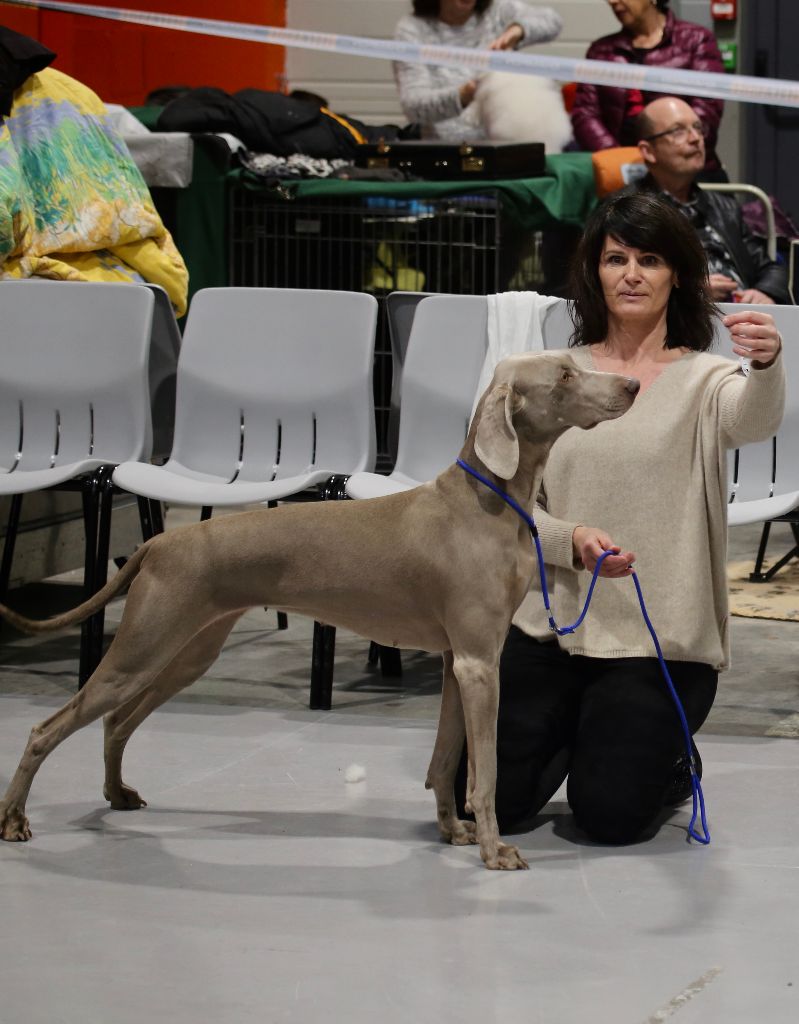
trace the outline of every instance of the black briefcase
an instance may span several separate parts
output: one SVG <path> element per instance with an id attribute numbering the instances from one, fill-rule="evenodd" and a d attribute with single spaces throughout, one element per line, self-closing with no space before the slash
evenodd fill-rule
<path id="1" fill-rule="evenodd" d="M 433 140 L 396 141 L 360 144 L 356 149 L 355 163 L 358 167 L 376 170 L 396 169 L 416 178 L 439 180 L 494 179 L 537 177 L 545 173 L 545 147 L 543 143 L 502 143 L 482 142 L 451 144 Z"/>

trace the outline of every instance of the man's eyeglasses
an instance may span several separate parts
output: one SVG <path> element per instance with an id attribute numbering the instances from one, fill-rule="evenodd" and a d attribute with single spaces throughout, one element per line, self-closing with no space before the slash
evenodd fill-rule
<path id="1" fill-rule="evenodd" d="M 685 141 L 691 133 L 698 135 L 704 138 L 707 134 L 707 128 L 703 123 L 698 121 L 690 125 L 679 125 L 658 133 L 645 137 L 644 140 L 650 142 L 660 138 L 669 137 L 679 144 Z"/>

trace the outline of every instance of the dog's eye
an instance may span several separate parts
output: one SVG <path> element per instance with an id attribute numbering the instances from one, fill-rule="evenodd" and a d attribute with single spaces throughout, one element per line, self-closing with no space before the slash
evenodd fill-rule
<path id="1" fill-rule="evenodd" d="M 572 379 L 572 375 L 568 369 L 564 368 L 561 370 L 560 381 L 562 383 L 567 383 Z"/>

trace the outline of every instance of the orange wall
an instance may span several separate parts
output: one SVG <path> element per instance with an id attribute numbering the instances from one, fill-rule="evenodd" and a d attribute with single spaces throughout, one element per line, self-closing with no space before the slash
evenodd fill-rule
<path id="1" fill-rule="evenodd" d="M 26 10 L 0 3 L 0 24 L 36 38 L 59 55 L 52 66 L 91 87 L 104 101 L 133 106 L 143 104 L 147 93 L 158 86 L 180 84 L 192 86 L 211 85 L 230 91 L 248 87 L 279 91 L 283 86 L 285 56 L 283 47 L 213 37 L 45 10 Z M 100 6 L 113 7 L 278 26 L 285 26 L 285 0 L 228 0 L 224 5 L 208 0 L 103 0 Z"/>

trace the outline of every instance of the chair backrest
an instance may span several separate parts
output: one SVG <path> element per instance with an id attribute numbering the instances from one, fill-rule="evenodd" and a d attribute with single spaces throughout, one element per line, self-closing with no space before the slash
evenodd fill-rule
<path id="1" fill-rule="evenodd" d="M 730 498 L 737 502 L 762 499 L 780 493 L 799 490 L 799 307 L 783 305 L 750 306 L 773 316 L 783 341 L 783 356 L 787 379 L 787 387 L 785 413 L 776 438 L 742 447 L 730 461 Z M 728 330 L 718 321 L 716 331 L 718 352 L 736 360 Z M 733 303 L 720 303 L 719 308 L 723 314 L 738 312 L 743 307 Z"/>
<path id="2" fill-rule="evenodd" d="M 174 430 L 175 396 L 177 364 L 182 338 L 168 294 L 161 286 L 147 283 L 146 287 L 152 291 L 154 302 L 148 376 L 149 382 L 153 437 L 152 451 L 153 457 L 164 458 L 171 452 Z"/>
<path id="3" fill-rule="evenodd" d="M 456 458 L 466 437 L 476 388 L 485 357 L 487 342 L 487 304 L 485 296 L 449 295 L 433 295 L 420 302 L 415 311 L 402 377 L 402 413 L 395 470 L 417 480 L 431 480 Z"/>
<path id="4" fill-rule="evenodd" d="M 747 195 L 758 201 L 763 206 L 767 230 L 766 243 L 767 252 L 771 260 L 777 260 L 777 238 L 775 218 L 773 204 L 767 193 L 759 187 L 751 184 L 738 182 L 726 182 L 720 183 L 712 182 L 700 182 L 698 186 L 707 191 L 713 191 L 736 195 Z"/>
<path id="5" fill-rule="evenodd" d="M 111 464 L 149 458 L 151 449 L 151 427 L 147 370 L 154 300 L 151 290 L 126 284 L 36 280 L 0 281 L 2 368 L 0 375 L 0 465 L 3 471 L 44 469 L 88 459 Z"/>
<path id="6" fill-rule="evenodd" d="M 178 363 L 175 430 L 172 459 L 189 468 L 232 479 L 265 481 L 284 478 L 316 469 L 345 474 L 373 468 L 376 450 L 373 391 L 373 366 L 377 302 L 372 295 L 343 291 L 283 288 L 230 288 L 200 289 L 192 299 Z"/>
<path id="7" fill-rule="evenodd" d="M 573 331 L 573 325 L 569 313 L 569 303 L 564 299 L 560 299 L 547 309 L 542 324 L 542 332 L 544 348 L 548 350 L 568 348 L 571 335 Z"/>
<path id="8" fill-rule="evenodd" d="M 388 324 L 392 363 L 392 379 L 387 437 L 389 454 L 396 459 L 398 444 L 402 381 L 402 375 L 407 347 L 416 308 L 421 300 L 431 294 L 427 292 L 397 292 L 389 293 L 385 300 L 386 319 Z"/>
<path id="9" fill-rule="evenodd" d="M 485 296 L 457 295 L 425 295 L 413 292 L 416 298 L 402 373 L 402 397 L 396 470 L 416 480 L 431 479 L 453 461 L 462 446 L 467 433 L 476 391 L 487 349 L 488 304 Z M 567 301 L 561 299 L 547 310 L 541 326 L 545 349 L 567 348 L 572 330 Z M 411 302 L 402 310 L 407 317 Z"/>

